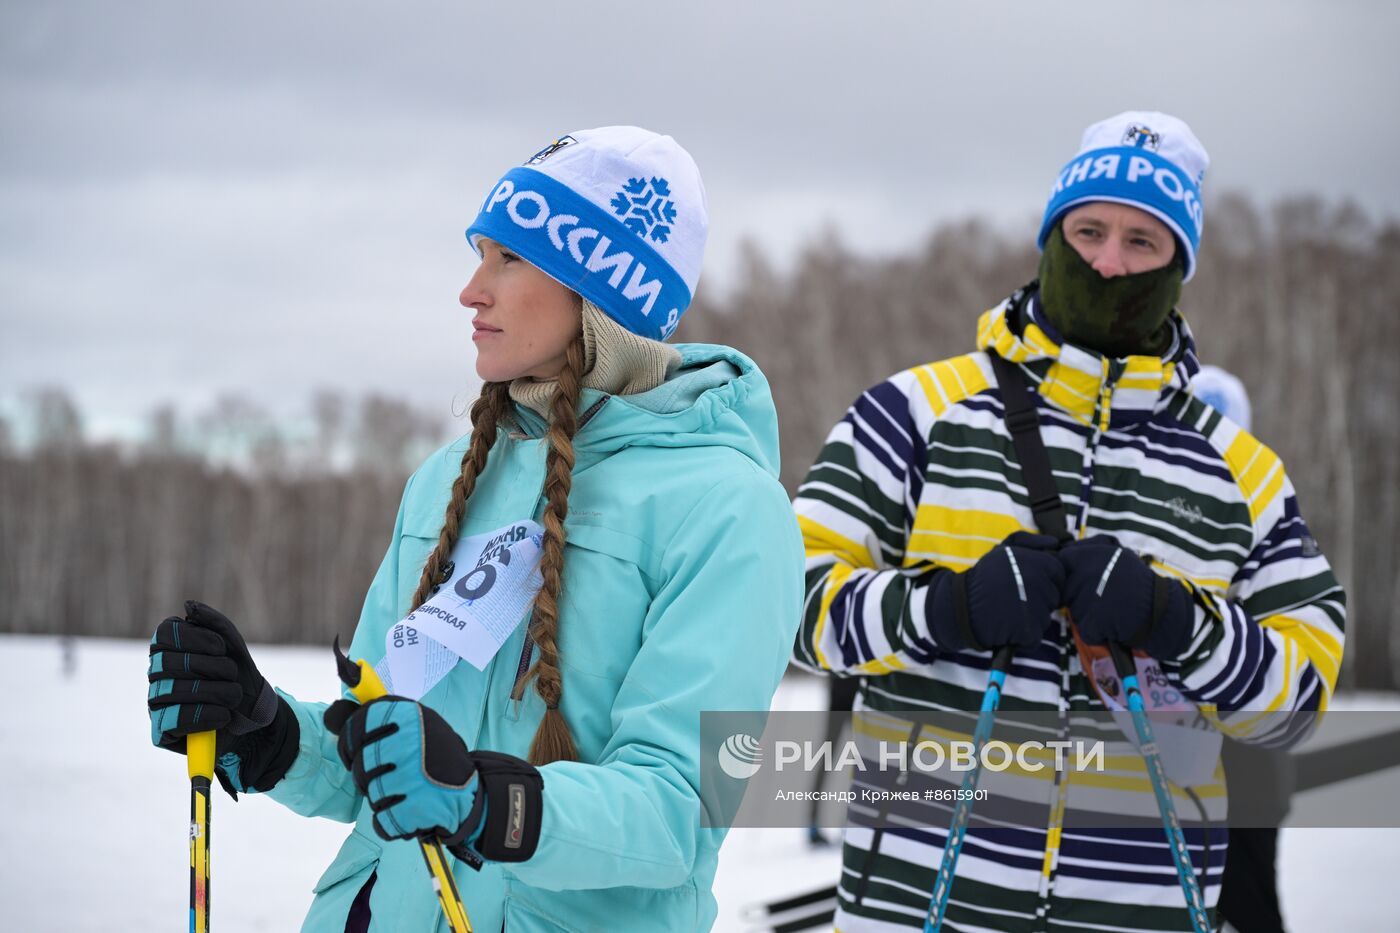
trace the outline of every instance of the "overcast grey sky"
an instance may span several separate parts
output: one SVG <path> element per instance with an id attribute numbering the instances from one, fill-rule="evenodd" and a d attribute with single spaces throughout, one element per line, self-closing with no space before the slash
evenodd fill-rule
<path id="1" fill-rule="evenodd" d="M 194 412 L 220 392 L 241 391 L 285 416 L 302 408 L 313 387 L 389 392 L 441 413 L 475 391 L 468 318 L 455 299 L 476 262 L 461 233 L 497 176 L 567 130 L 628 122 L 671 134 L 694 154 L 706 182 L 712 223 L 704 282 L 721 293 L 745 234 L 783 258 L 828 223 L 860 251 L 902 251 L 938 222 L 978 213 L 1031 235 L 1049 186 L 1088 123 L 1124 109 L 1162 109 L 1186 118 L 1212 155 L 1205 194 L 1235 189 L 1265 200 L 1300 191 L 1359 201 L 1375 218 L 1400 216 L 1399 57 L 1400 5 L 1382 2 L 967 2 L 443 3 L 39 3 L 2 0 L 0 29 L 0 406 L 41 382 L 69 387 L 99 433 L 133 425 L 160 400 Z"/>

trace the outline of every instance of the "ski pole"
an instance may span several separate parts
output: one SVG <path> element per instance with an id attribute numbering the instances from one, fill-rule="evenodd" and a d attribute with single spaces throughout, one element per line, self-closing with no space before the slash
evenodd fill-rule
<path id="1" fill-rule="evenodd" d="M 828 886 L 769 903 L 748 905 L 743 912 L 743 919 L 750 922 L 761 922 L 764 918 L 784 913 L 800 908 L 810 908 L 815 904 L 821 904 L 826 901 L 834 900 L 837 896 L 836 886 Z"/>
<path id="2" fill-rule="evenodd" d="M 994 653 L 973 741 L 973 767 L 965 774 L 945 844 L 941 866 L 936 877 L 924 927 L 925 933 L 938 933 L 941 928 L 958 860 L 972 809 L 972 801 L 980 773 L 980 756 L 983 746 L 990 739 L 1006 676 L 1013 654 L 1013 646 L 1003 646 Z"/>
<path id="3" fill-rule="evenodd" d="M 418 840 L 440 905 L 453 933 L 472 933 L 472 928 L 441 842 L 436 836 L 420 836 Z M 352 662 L 341 652 L 336 635 L 334 646 L 339 677 L 358 702 L 363 703 L 388 694 L 373 667 L 363 660 Z"/>
<path id="4" fill-rule="evenodd" d="M 208 933 L 210 926 L 210 809 L 211 786 L 215 759 L 216 737 L 213 730 L 190 734 L 187 738 L 187 768 L 191 784 L 190 851 L 190 933 Z"/>
<path id="5" fill-rule="evenodd" d="M 1119 643 L 1110 643 L 1109 648 L 1116 671 L 1125 691 L 1127 703 L 1139 740 L 1139 748 L 1148 772 L 1191 920 L 1194 933 L 1211 933 L 1212 929 L 1182 829 L 1169 791 L 1168 782 L 1147 714 L 1137 678 L 1136 666 L 1128 650 Z"/>
<path id="6" fill-rule="evenodd" d="M 829 924 L 834 917 L 838 891 L 834 885 L 765 904 L 750 904 L 741 913 L 741 919 L 751 926 L 750 933 L 791 933 Z"/>

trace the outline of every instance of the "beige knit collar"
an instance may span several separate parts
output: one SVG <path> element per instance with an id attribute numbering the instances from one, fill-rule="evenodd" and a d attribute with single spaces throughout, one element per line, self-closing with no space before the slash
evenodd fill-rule
<path id="1" fill-rule="evenodd" d="M 635 334 L 625 329 L 585 298 L 582 307 L 582 333 L 584 349 L 584 369 L 581 385 L 611 395 L 630 395 L 648 391 L 664 383 L 668 375 L 680 366 L 681 355 L 674 347 Z M 509 392 L 511 399 L 549 420 L 551 402 L 558 387 L 557 379 L 539 380 L 523 376 L 511 382 Z"/>

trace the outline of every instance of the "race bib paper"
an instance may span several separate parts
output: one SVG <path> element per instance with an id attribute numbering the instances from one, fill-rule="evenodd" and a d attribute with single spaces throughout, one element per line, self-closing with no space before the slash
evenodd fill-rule
<path id="1" fill-rule="evenodd" d="M 1220 752 L 1223 737 L 1170 681 L 1154 658 L 1134 656 L 1138 682 L 1165 772 L 1171 781 L 1184 788 L 1211 782 Z M 1140 745 L 1131 712 L 1123 705 L 1124 691 L 1110 657 L 1094 658 L 1092 675 L 1103 699 L 1122 732 L 1136 745 Z"/>
<path id="2" fill-rule="evenodd" d="M 428 692 L 462 659 L 482 671 L 528 613 L 543 582 L 539 569 L 544 528 L 528 519 L 458 541 L 451 554 L 452 569 L 448 579 L 429 600 L 387 631 L 385 658 L 376 669 L 390 693 L 417 700 Z"/>

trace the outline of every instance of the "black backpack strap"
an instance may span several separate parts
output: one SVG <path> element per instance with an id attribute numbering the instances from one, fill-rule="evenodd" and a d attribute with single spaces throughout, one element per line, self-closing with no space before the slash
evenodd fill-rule
<path id="1" fill-rule="evenodd" d="M 1039 429 L 1039 417 L 1035 399 L 1018 365 L 1002 358 L 989 349 L 988 354 L 1004 405 L 1005 419 L 1027 488 L 1036 525 L 1041 533 L 1051 535 L 1062 541 L 1070 539 L 1068 518 L 1055 484 L 1049 460 Z"/>

